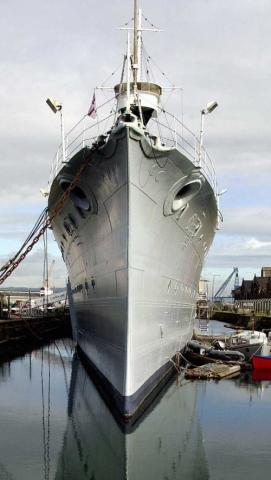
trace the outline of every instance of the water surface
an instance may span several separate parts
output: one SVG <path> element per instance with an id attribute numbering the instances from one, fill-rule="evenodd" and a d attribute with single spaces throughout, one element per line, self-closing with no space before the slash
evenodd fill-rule
<path id="1" fill-rule="evenodd" d="M 59 340 L 47 347 L 43 347 L 26 356 L 0 365 L 0 479 L 29 480 L 49 479 L 68 480 L 150 480 L 198 480 L 255 479 L 259 475 L 269 477 L 271 469 L 270 425 L 271 409 L 271 380 L 252 381 L 250 373 L 238 378 L 218 382 L 210 381 L 187 382 L 183 377 L 179 382 L 173 381 L 137 424 L 131 427 L 125 433 L 125 428 L 117 422 L 100 396 L 77 356 L 73 356 L 74 350 L 70 340 Z"/>

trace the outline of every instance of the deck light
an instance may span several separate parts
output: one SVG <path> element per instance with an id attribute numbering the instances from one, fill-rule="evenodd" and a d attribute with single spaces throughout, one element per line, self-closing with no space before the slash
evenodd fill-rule
<path id="1" fill-rule="evenodd" d="M 218 104 L 216 101 L 212 101 L 208 103 L 205 108 L 201 110 L 201 126 L 200 130 L 199 149 L 199 157 L 198 166 L 201 167 L 202 158 L 203 142 L 204 121 L 205 114 L 206 115 L 214 111 Z"/>
<path id="2" fill-rule="evenodd" d="M 65 142 L 64 125 L 63 111 L 62 104 L 56 100 L 49 97 L 48 97 L 46 101 L 47 104 L 54 113 L 60 112 L 61 131 L 62 147 L 62 163 L 66 163 L 66 146 Z"/>
<path id="3" fill-rule="evenodd" d="M 215 101 L 211 101 L 213 102 L 209 102 L 206 106 L 201 112 L 202 115 L 208 114 L 212 112 L 218 105 L 219 104 Z"/>
<path id="4" fill-rule="evenodd" d="M 59 102 L 49 97 L 50 98 L 47 98 L 46 102 L 53 112 L 56 113 L 62 109 L 62 104 Z"/>

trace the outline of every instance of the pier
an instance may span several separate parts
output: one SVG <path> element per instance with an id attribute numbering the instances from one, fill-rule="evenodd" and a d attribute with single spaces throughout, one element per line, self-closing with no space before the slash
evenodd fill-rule
<path id="1" fill-rule="evenodd" d="M 42 344 L 45 341 L 61 337 L 71 337 L 70 321 L 69 312 L 63 312 L 59 314 L 48 314 L 38 317 L 20 317 L 12 316 L 12 318 L 6 319 L 0 319 L 0 360 L 11 357 L 15 352 L 27 350 L 33 346 Z"/>
<path id="2" fill-rule="evenodd" d="M 48 297 L 41 297 L 38 292 L 22 291 L 0 291 L 0 360 L 17 350 L 22 351 L 34 345 L 40 344 L 53 338 L 71 336 L 69 309 L 65 301 L 66 291 L 55 294 Z"/>
<path id="3" fill-rule="evenodd" d="M 226 310 L 220 309 L 216 309 L 214 310 L 210 309 L 210 319 L 219 321 L 230 324 L 234 326 L 247 329 L 264 330 L 271 330 L 271 315 L 263 312 L 257 312 L 251 309 Z"/>

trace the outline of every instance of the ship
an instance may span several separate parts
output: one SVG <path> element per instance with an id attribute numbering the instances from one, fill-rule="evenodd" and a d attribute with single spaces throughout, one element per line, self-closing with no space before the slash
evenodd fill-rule
<path id="1" fill-rule="evenodd" d="M 133 416 L 158 390 L 172 373 L 181 352 L 192 335 L 195 316 L 199 280 L 204 260 L 217 229 L 219 217 L 217 183 L 214 166 L 203 144 L 202 136 L 204 115 L 210 112 L 218 105 L 213 101 L 201 112 L 202 126 L 199 139 L 175 115 L 165 111 L 162 102 L 162 86 L 143 78 L 142 69 L 142 11 L 134 0 L 133 38 L 130 42 L 131 27 L 127 27 L 127 47 L 120 80 L 114 88 L 113 107 L 102 116 L 103 109 L 108 107 L 107 102 L 99 107 L 94 96 L 88 113 L 65 135 L 62 129 L 62 142 L 55 156 L 49 181 L 48 211 L 54 235 L 68 270 L 68 290 L 73 336 L 82 355 L 86 358 L 116 409 L 126 418 Z M 46 103 L 62 115 L 61 104 L 49 98 Z"/>

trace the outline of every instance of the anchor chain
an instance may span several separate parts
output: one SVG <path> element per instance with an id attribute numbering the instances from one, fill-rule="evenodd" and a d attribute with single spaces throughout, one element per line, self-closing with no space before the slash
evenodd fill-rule
<path id="1" fill-rule="evenodd" d="M 6 280 L 25 258 L 28 255 L 40 238 L 44 233 L 46 229 L 51 227 L 51 223 L 54 218 L 61 212 L 70 193 L 77 185 L 80 179 L 82 174 L 89 164 L 89 160 L 83 163 L 76 174 L 74 179 L 69 186 L 62 195 L 56 205 L 52 212 L 38 232 L 22 254 L 19 257 L 16 261 L 11 260 L 6 267 L 2 267 L 3 272 L 0 276 L 0 285 Z"/>

